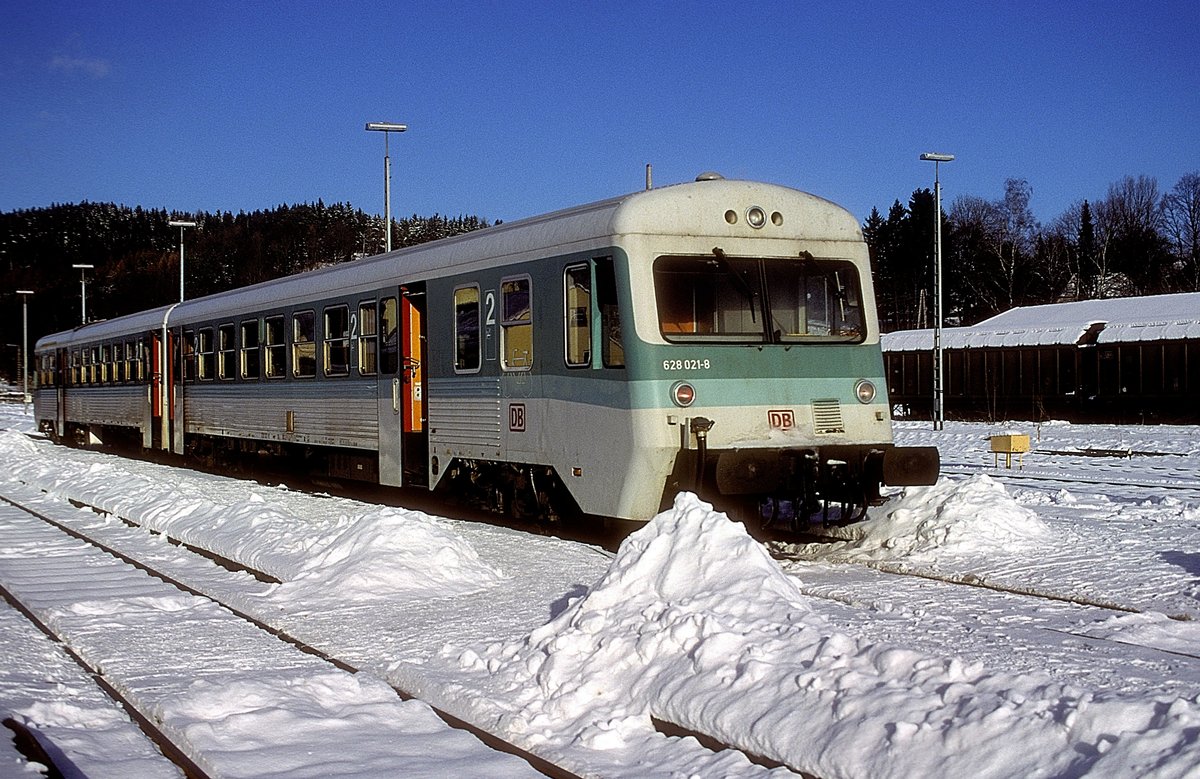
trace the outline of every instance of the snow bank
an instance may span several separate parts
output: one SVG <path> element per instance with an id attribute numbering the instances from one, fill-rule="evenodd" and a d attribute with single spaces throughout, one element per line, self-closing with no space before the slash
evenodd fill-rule
<path id="1" fill-rule="evenodd" d="M 283 606 L 317 608 L 330 604 L 360 603 L 399 597 L 441 597 L 465 594 L 495 585 L 507 579 L 502 572 L 482 562 L 474 547 L 440 521 L 420 512 L 383 508 L 321 520 L 296 515 L 278 504 L 275 491 L 247 481 L 242 499 L 224 502 L 207 495 L 202 476 L 179 480 L 172 489 L 163 490 L 162 481 L 133 471 L 126 461 L 109 457 L 85 465 L 48 456 L 44 448 L 18 433 L 0 430 L 0 458 L 10 463 L 13 477 L 53 495 L 85 501 L 149 529 L 271 574 L 284 582 L 273 594 Z"/>
<path id="2" fill-rule="evenodd" d="M 1040 675 L 991 674 L 981 666 L 881 644 L 868 644 L 836 631 L 810 609 L 793 583 L 743 530 L 692 495 L 681 495 L 673 507 L 626 540 L 607 573 L 580 599 L 525 640 L 474 649 L 444 649 L 441 661 L 477 680 L 462 687 L 476 716 L 491 719 L 511 737 L 550 747 L 613 750 L 634 747 L 653 717 L 713 736 L 796 769 L 827 777 L 991 776 L 1144 775 L 1152 768 L 1161 776 L 1185 775 L 1200 760 L 1199 701 L 1130 699 L 1089 693 Z M 994 484 L 986 479 L 964 489 L 941 485 L 912 505 L 937 505 L 936 514 L 964 515 L 974 506 L 973 495 L 994 493 Z M 485 701 L 478 688 L 491 688 L 495 697 Z M 1023 512 L 1000 511 L 1026 519 Z"/>
<path id="3" fill-rule="evenodd" d="M 24 434 L 6 429 L 0 431 L 0 453 L 4 453 L 5 459 L 19 460 L 24 457 L 29 457 L 37 454 L 39 450 L 36 444 Z"/>
<path id="4" fill-rule="evenodd" d="M 0 458 L 10 464 L 10 476 L 54 496 L 84 501 L 171 538 L 240 562 L 284 580 L 297 574 L 320 534 L 313 533 L 313 525 L 277 506 L 256 491 L 264 488 L 247 482 L 243 500 L 224 503 L 209 498 L 202 481 L 192 478 L 179 480 L 172 489 L 164 489 L 162 481 L 136 472 L 124 460 L 98 457 L 88 464 L 61 459 L 20 435 L 5 432 L 0 437 Z"/>
<path id="5" fill-rule="evenodd" d="M 847 529 L 849 541 L 837 550 L 855 559 L 896 560 L 930 563 L 944 556 L 986 555 L 997 551 L 1012 552 L 1013 548 L 1030 547 L 1048 542 L 1052 537 L 1051 531 L 1034 511 L 1017 503 L 1000 483 L 984 473 L 965 480 L 940 479 L 934 486 L 909 488 L 899 500 L 884 506 L 882 515 L 874 511 L 868 519 Z"/>
<path id="6" fill-rule="evenodd" d="M 294 579 L 279 586 L 271 598 L 286 603 L 306 602 L 310 605 L 321 599 L 344 604 L 419 595 L 428 598 L 460 595 L 497 585 L 507 579 L 502 572 L 484 563 L 475 549 L 461 537 L 423 513 L 386 508 L 359 517 L 320 551 L 308 558 Z"/>

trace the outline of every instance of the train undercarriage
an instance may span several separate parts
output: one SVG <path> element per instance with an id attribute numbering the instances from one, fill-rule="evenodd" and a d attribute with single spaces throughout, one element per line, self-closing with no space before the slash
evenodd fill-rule
<path id="1" fill-rule="evenodd" d="M 864 519 L 868 508 L 882 503 L 881 489 L 884 485 L 897 486 L 931 485 L 936 482 L 941 460 L 936 447 L 897 447 L 889 445 L 836 445 L 813 448 L 706 450 L 705 446 L 679 450 L 673 474 L 663 495 L 664 507 L 679 490 L 690 489 L 721 510 L 769 531 L 803 532 L 813 524 L 846 524 Z"/>
<path id="2" fill-rule="evenodd" d="M 665 484 L 660 509 L 668 509 L 677 493 L 688 489 L 750 527 L 772 532 L 798 533 L 820 524 L 844 524 L 862 520 L 870 506 L 882 503 L 881 486 L 933 485 L 939 471 L 939 456 L 935 447 L 897 447 L 889 445 L 840 445 L 805 448 L 708 450 L 704 445 L 678 450 L 673 472 Z M 581 519 L 584 514 L 552 466 L 467 459 L 453 459 L 436 491 L 444 497 L 478 510 L 549 524 Z M 187 457 L 204 469 L 247 472 L 261 468 L 336 480 L 378 482 L 377 456 L 373 452 L 320 448 L 234 438 L 194 435 L 188 438 Z M 103 426 L 70 426 L 62 441 L 77 446 L 102 445 L 135 450 L 140 444 L 140 434 L 134 429 Z"/>

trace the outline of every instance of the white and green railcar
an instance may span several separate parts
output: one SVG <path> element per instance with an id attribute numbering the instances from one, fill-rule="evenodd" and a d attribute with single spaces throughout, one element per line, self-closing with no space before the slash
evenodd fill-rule
<path id="1" fill-rule="evenodd" d="M 100 439 L 123 425 L 88 406 L 108 386 L 70 369 L 86 355 L 145 354 L 142 369 L 100 370 L 143 389 L 146 408 L 129 410 L 127 425 L 145 446 L 178 452 L 248 450 L 298 454 L 338 476 L 470 494 L 495 506 L 545 514 L 570 512 L 637 520 L 649 519 L 680 490 L 694 490 L 717 504 L 801 522 L 835 502 L 843 518 L 878 498 L 880 485 L 932 484 L 939 470 L 936 449 L 894 447 L 866 245 L 854 216 L 830 202 L 790 188 L 707 175 L 691 183 L 649 190 L 201 299 L 48 337 L 38 344 L 45 370 L 37 413 L 46 428 L 61 435 L 69 429 Z"/>

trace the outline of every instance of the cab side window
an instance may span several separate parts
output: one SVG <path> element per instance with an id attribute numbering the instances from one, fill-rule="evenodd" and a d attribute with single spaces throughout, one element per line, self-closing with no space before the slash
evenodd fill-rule
<path id="1" fill-rule="evenodd" d="M 569 266 L 564 272 L 565 361 L 569 367 L 585 367 L 590 365 L 592 352 L 591 309 L 592 300 L 590 267 L 586 264 Z"/>

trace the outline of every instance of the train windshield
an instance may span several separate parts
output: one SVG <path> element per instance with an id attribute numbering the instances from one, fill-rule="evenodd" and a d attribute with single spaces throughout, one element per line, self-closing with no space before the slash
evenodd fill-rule
<path id="1" fill-rule="evenodd" d="M 658 258 L 653 266 L 661 335 L 669 342 L 798 343 L 856 343 L 864 341 L 866 331 L 859 278 L 856 268 L 850 261 L 809 257 L 787 258 L 729 258 L 718 251 L 710 256 L 667 256 Z"/>

